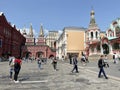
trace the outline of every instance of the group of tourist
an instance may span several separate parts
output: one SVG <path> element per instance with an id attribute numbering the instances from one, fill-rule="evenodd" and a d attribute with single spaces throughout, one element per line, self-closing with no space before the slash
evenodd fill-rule
<path id="1" fill-rule="evenodd" d="M 12 56 L 9 56 L 9 60 L 10 72 L 10 80 L 14 80 L 15 84 L 16 83 L 20 82 L 18 80 L 18 75 L 20 71 L 22 62 L 23 61 L 19 58 L 21 57 L 16 57 L 16 58 Z M 98 65 L 99 69 L 98 78 L 102 77 L 101 76 L 101 74 L 102 72 L 104 76 L 107 80 L 108 78 L 104 70 L 104 67 L 109 67 L 109 65 L 107 61 L 108 61 L 107 55 L 101 55 L 99 59 L 98 60 Z M 71 72 L 73 73 L 75 71 L 77 73 L 79 73 L 78 68 L 78 59 L 77 55 L 71 55 L 73 56 L 69 56 L 70 64 L 74 64 L 72 65 L 74 66 Z M 85 63 L 89 62 L 88 57 L 84 54 L 82 53 L 81 61 L 83 64 L 84 66 L 85 64 Z M 53 67 L 53 69 L 57 71 L 57 60 L 58 62 L 57 58 L 51 58 Z M 36 58 L 37 63 L 40 70 L 42 67 L 42 60 L 39 56 L 38 58 Z M 114 63 L 118 63 L 119 56 L 118 58 L 118 56 L 115 52 L 113 55 L 113 61 Z M 13 72 L 14 74 L 14 79 L 13 76 Z"/>
<path id="2" fill-rule="evenodd" d="M 108 67 L 107 68 L 109 67 L 108 59 L 107 55 L 101 55 L 99 59 L 98 60 L 98 66 L 99 70 L 98 77 L 99 79 L 101 77 L 101 73 L 103 73 L 104 76 L 107 80 L 108 78 L 104 70 L 104 67 Z M 70 55 L 72 56 L 69 56 L 70 64 L 73 64 L 74 66 L 72 72 L 71 70 L 72 74 L 75 69 L 77 74 L 78 72 L 78 65 L 77 67 L 78 60 L 77 56 L 73 55 L 75 56 Z M 83 65 L 86 65 L 87 61 L 88 63 L 89 61 L 86 55 L 82 53 L 81 55 L 81 59 L 80 60 Z M 113 55 L 113 63 L 117 64 L 119 59 L 120 59 L 120 56 L 115 53 Z"/>

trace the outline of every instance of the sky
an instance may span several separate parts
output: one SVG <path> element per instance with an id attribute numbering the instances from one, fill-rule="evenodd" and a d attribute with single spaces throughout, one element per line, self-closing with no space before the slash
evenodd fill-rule
<path id="1" fill-rule="evenodd" d="M 101 31 L 106 31 L 110 25 L 111 22 L 119 17 L 120 17 L 120 9 L 119 11 L 120 4 L 120 0 L 0 0 L 0 12 L 3 12 L 8 22 L 11 22 L 11 24 L 15 24 L 17 28 L 21 29 L 25 28 L 24 27 L 29 29 L 30 28 L 30 24 L 32 24 L 34 31 L 36 34 L 39 33 L 40 29 L 40 25 L 42 24 L 45 31 L 58 30 L 63 30 L 65 26 L 66 27 L 73 26 L 77 27 L 81 27 L 88 28 L 90 20 L 90 13 L 92 9 L 95 11 L 95 16 L 96 22 Z"/>

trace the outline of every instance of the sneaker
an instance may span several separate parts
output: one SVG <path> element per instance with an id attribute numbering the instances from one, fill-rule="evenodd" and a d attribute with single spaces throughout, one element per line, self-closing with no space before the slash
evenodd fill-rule
<path id="1" fill-rule="evenodd" d="M 14 83 L 19 83 L 19 81 L 15 81 L 14 79 Z"/>

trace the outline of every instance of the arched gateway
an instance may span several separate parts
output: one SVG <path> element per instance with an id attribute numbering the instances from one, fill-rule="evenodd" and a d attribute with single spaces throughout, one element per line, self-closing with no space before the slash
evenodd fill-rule
<path id="1" fill-rule="evenodd" d="M 23 34 L 26 38 L 26 44 L 23 48 L 22 50 L 23 52 L 22 57 L 29 57 L 38 58 L 36 57 L 49 58 L 51 54 L 52 55 L 55 57 L 56 55 L 56 51 L 53 51 L 47 44 L 46 46 L 44 35 L 43 28 L 41 25 L 40 29 L 40 33 L 38 38 L 34 38 L 32 26 L 31 24 L 29 34 L 26 34 L 26 32 L 24 29 Z"/>

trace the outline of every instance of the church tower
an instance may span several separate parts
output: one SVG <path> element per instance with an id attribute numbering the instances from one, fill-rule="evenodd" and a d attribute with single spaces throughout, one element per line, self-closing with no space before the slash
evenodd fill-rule
<path id="1" fill-rule="evenodd" d="M 33 32 L 32 24 L 31 23 L 30 28 L 28 35 L 26 37 L 26 45 L 35 45 L 35 40 Z"/>
<path id="2" fill-rule="evenodd" d="M 45 41 L 44 34 L 43 27 L 44 26 L 40 25 L 40 32 L 36 42 L 36 45 L 45 45 Z"/>
<path id="3" fill-rule="evenodd" d="M 88 29 L 86 35 L 87 33 L 86 37 L 87 35 L 87 41 L 91 41 L 89 42 L 95 41 L 99 41 L 100 39 L 100 30 L 96 23 L 94 15 L 95 15 L 95 13 L 93 9 L 90 14 L 90 21 Z"/>
<path id="4" fill-rule="evenodd" d="M 89 55 L 95 54 L 99 51 L 100 53 L 100 45 L 96 44 L 99 42 L 100 42 L 100 30 L 96 23 L 95 18 L 95 13 L 93 9 L 92 9 L 90 13 L 90 22 L 88 28 L 86 32 L 86 54 Z"/>

